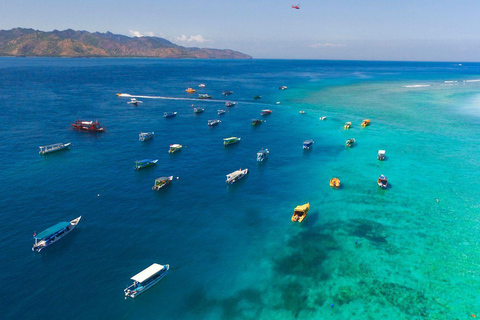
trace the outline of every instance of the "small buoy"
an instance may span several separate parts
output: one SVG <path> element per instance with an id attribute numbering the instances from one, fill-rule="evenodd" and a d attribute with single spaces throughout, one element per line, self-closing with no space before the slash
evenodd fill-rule
<path id="1" fill-rule="evenodd" d="M 179 177 L 177 177 L 177 180 L 179 180 Z"/>
<path id="2" fill-rule="evenodd" d="M 334 304 L 331 304 L 330 307 L 333 308 L 334 306 Z"/>
<path id="3" fill-rule="evenodd" d="M 97 194 L 98 198 L 100 195 L 101 194 Z"/>

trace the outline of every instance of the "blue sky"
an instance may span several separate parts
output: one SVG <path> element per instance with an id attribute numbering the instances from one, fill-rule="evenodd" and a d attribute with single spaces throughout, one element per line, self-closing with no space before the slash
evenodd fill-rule
<path id="1" fill-rule="evenodd" d="M 337 0 L 300 2 L 301 10 L 295 10 L 290 7 L 299 1 L 244 1 L 207 0 L 201 1 L 165 0 L 139 0 L 135 1 L 117 0 L 94 1 L 48 0 L 3 0 L 0 12 L 0 29 L 10 29 L 16 27 L 27 27 L 45 31 L 68 29 L 118 33 L 131 36 L 150 35 L 163 37 L 179 45 L 239 50 L 256 58 L 397 60 L 458 61 L 480 61 L 480 0 L 437 1 L 429 0 L 416 1 L 402 0 Z"/>

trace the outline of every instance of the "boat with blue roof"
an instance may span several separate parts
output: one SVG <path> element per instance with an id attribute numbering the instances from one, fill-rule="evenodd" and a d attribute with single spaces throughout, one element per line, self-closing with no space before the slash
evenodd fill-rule
<path id="1" fill-rule="evenodd" d="M 310 139 L 309 140 L 305 140 L 303 143 L 303 149 L 305 150 L 309 150 L 313 145 L 314 144 L 314 140 Z"/>
<path id="2" fill-rule="evenodd" d="M 158 159 L 153 160 L 151 159 L 142 159 L 144 160 L 139 160 L 135 161 L 135 170 L 139 170 L 144 168 L 147 167 L 154 165 L 158 162 Z"/>
<path id="3" fill-rule="evenodd" d="M 264 149 L 262 148 L 261 150 L 257 152 L 257 160 L 258 162 L 262 162 L 268 158 L 269 151 L 268 149 Z"/>
<path id="4" fill-rule="evenodd" d="M 34 233 L 35 242 L 32 248 L 32 251 L 40 252 L 40 251 L 58 241 L 72 231 L 78 224 L 83 216 L 79 216 L 78 218 L 74 219 L 69 222 L 61 222 L 43 231 L 38 234 Z"/>

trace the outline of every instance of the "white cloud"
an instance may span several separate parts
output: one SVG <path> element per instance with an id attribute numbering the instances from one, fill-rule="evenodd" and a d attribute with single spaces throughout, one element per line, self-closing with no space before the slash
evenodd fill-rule
<path id="1" fill-rule="evenodd" d="M 129 30 L 129 32 L 132 36 L 137 37 L 141 37 L 148 36 L 152 37 L 155 36 L 153 32 L 147 32 L 144 34 L 140 33 L 139 31 Z"/>
<path id="2" fill-rule="evenodd" d="M 344 47 L 347 45 L 343 44 L 325 43 L 314 43 L 316 44 L 311 44 L 310 47 L 315 48 L 329 48 L 340 47 Z"/>
<path id="3" fill-rule="evenodd" d="M 214 42 L 214 41 L 209 39 L 205 39 L 202 35 L 198 35 L 187 37 L 187 36 L 183 34 L 179 37 L 175 37 L 176 42 L 177 41 L 184 42 L 195 42 L 199 43 Z"/>

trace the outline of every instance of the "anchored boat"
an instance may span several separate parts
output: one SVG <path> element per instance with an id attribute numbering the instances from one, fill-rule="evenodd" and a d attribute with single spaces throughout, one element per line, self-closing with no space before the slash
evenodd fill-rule
<path id="1" fill-rule="evenodd" d="M 258 95 L 256 95 L 252 98 L 257 100 L 262 98 L 262 96 Z"/>
<path id="2" fill-rule="evenodd" d="M 237 102 L 226 102 L 225 105 L 225 107 L 233 107 L 237 105 Z"/>
<path id="3" fill-rule="evenodd" d="M 257 160 L 258 162 L 262 162 L 266 159 L 268 158 L 269 151 L 268 149 L 264 149 L 262 148 L 261 150 L 257 152 Z"/>
<path id="4" fill-rule="evenodd" d="M 218 115 L 222 115 L 226 113 L 226 111 L 224 110 L 217 110 Z"/>
<path id="5" fill-rule="evenodd" d="M 294 209 L 294 212 L 291 219 L 294 222 L 302 222 L 308 214 L 310 207 L 309 203 L 306 203 L 306 204 L 298 206 Z"/>
<path id="6" fill-rule="evenodd" d="M 238 137 L 230 137 L 228 138 L 224 138 L 223 141 L 224 146 L 225 146 L 237 143 L 242 139 Z"/>
<path id="7" fill-rule="evenodd" d="M 185 91 L 188 93 L 194 93 L 197 91 L 194 89 L 189 87 L 189 89 L 188 87 Z"/>
<path id="8" fill-rule="evenodd" d="M 388 184 L 387 180 L 389 179 L 383 175 L 381 175 L 378 179 L 378 183 L 379 187 L 384 188 L 382 189 L 386 189 Z"/>
<path id="9" fill-rule="evenodd" d="M 177 114 L 177 112 L 164 112 L 164 117 L 166 118 L 175 117 Z"/>
<path id="10" fill-rule="evenodd" d="M 205 84 L 201 83 L 203 84 L 199 84 L 199 87 L 204 88 L 205 86 Z"/>
<path id="11" fill-rule="evenodd" d="M 166 275 L 169 270 L 169 264 L 162 265 L 155 263 L 149 267 L 132 277 L 131 280 L 133 280 L 133 284 L 124 289 L 125 297 L 129 297 L 134 298 L 139 295 L 143 293 L 156 284 Z"/>
<path id="12" fill-rule="evenodd" d="M 264 121 L 263 120 L 259 119 L 252 119 L 251 124 L 253 126 L 255 126 L 260 124 Z"/>
<path id="13" fill-rule="evenodd" d="M 240 169 L 233 172 L 227 175 L 226 176 L 226 183 L 228 184 L 232 184 L 243 178 L 249 172 L 248 169 L 243 169 L 243 171 L 240 167 Z"/>
<path id="14" fill-rule="evenodd" d="M 344 125 L 344 129 L 350 129 L 350 128 L 352 124 L 351 122 L 346 122 Z"/>
<path id="15" fill-rule="evenodd" d="M 170 177 L 160 177 L 156 179 L 153 188 L 152 186 L 152 190 L 158 191 L 159 190 L 169 184 L 170 184 L 173 179 L 173 176 L 168 176 Z"/>
<path id="16" fill-rule="evenodd" d="M 365 127 L 370 125 L 370 121 L 369 119 L 365 119 L 361 124 L 362 127 Z"/>
<path id="17" fill-rule="evenodd" d="M 154 132 L 144 132 L 146 133 L 141 132 L 139 135 L 139 141 L 145 141 L 153 138 L 154 134 Z"/>
<path id="18" fill-rule="evenodd" d="M 213 119 L 215 120 L 208 120 L 208 126 L 213 127 L 211 126 L 218 125 L 220 122 L 221 124 L 221 121 L 217 119 Z"/>
<path id="19" fill-rule="evenodd" d="M 386 151 L 384 150 L 379 150 L 378 153 L 377 159 L 381 161 L 383 161 L 385 159 L 385 155 Z"/>
<path id="20" fill-rule="evenodd" d="M 266 109 L 264 110 L 263 110 L 259 113 L 262 115 L 270 115 L 272 112 L 272 110 Z"/>
<path id="21" fill-rule="evenodd" d="M 72 124 L 70 125 L 76 130 L 90 132 L 103 132 L 107 131 L 105 127 L 100 125 L 97 119 L 96 121 L 77 120 Z"/>
<path id="22" fill-rule="evenodd" d="M 310 139 L 309 140 L 305 140 L 303 143 L 303 149 L 306 150 L 310 149 L 313 145 L 314 144 L 314 140 Z"/>
<path id="23" fill-rule="evenodd" d="M 72 143 L 61 144 L 63 143 L 56 143 L 58 144 L 54 144 L 45 146 L 40 146 L 39 149 L 40 149 L 39 154 L 43 155 L 45 154 L 52 153 L 58 151 L 67 149 L 71 144 Z"/>
<path id="24" fill-rule="evenodd" d="M 212 97 L 210 95 L 206 94 L 198 94 L 198 99 L 211 99 Z"/>
<path id="25" fill-rule="evenodd" d="M 229 90 L 227 91 L 222 91 L 222 95 L 227 96 L 233 94 L 233 91 Z"/>
<path id="26" fill-rule="evenodd" d="M 351 138 L 352 139 L 348 139 L 346 142 L 346 147 L 353 147 L 353 146 L 355 143 L 355 139 Z"/>
<path id="27" fill-rule="evenodd" d="M 150 159 L 145 159 L 143 160 L 139 160 L 135 161 L 135 170 L 140 170 L 140 169 L 154 165 L 158 162 L 158 159 L 154 160 Z"/>
<path id="28" fill-rule="evenodd" d="M 181 150 L 182 146 L 183 145 L 177 144 L 173 144 L 169 146 L 169 150 L 168 152 L 172 154 L 177 151 Z"/>
<path id="29" fill-rule="evenodd" d="M 81 215 L 78 218 L 74 219 L 69 222 L 61 222 L 45 230 L 38 234 L 34 233 L 35 242 L 32 248 L 32 251 L 40 252 L 43 249 L 47 247 L 60 240 L 74 229 L 78 224 L 81 219 Z"/>
<path id="30" fill-rule="evenodd" d="M 323 116 L 318 119 L 322 121 L 326 120 L 326 118 L 327 117 Z"/>
<path id="31" fill-rule="evenodd" d="M 204 108 L 196 107 L 193 109 L 194 113 L 198 113 L 196 114 L 201 113 L 205 112 L 204 111 Z"/>
<path id="32" fill-rule="evenodd" d="M 340 180 L 337 178 L 332 178 L 330 181 L 330 187 L 337 188 L 337 190 L 340 186 Z"/>
<path id="33" fill-rule="evenodd" d="M 287 88 L 287 86 L 281 86 L 277 89 L 282 90 L 286 90 Z"/>

